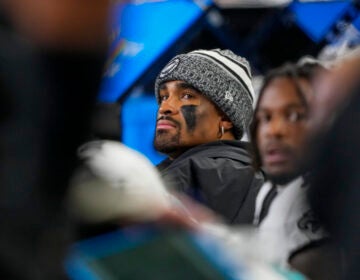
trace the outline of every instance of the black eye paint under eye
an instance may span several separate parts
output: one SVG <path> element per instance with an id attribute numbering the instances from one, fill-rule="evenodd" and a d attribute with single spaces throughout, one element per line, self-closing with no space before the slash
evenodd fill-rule
<path id="1" fill-rule="evenodd" d="M 181 107 L 181 111 L 184 117 L 185 121 L 187 125 L 187 129 L 190 131 L 194 130 L 196 126 L 197 117 L 196 116 L 196 110 L 198 106 L 194 105 L 185 105 Z"/>

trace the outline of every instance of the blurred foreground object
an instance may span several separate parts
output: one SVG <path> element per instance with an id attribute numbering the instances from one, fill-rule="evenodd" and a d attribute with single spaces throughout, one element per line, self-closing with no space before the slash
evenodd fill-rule
<path id="1" fill-rule="evenodd" d="M 262 260 L 255 242 L 255 238 L 251 238 L 251 232 L 231 230 L 226 226 L 205 225 L 196 231 L 189 231 L 171 228 L 166 229 L 148 225 L 132 227 L 108 233 L 78 242 L 72 247 L 65 265 L 69 276 L 71 280 L 99 279 L 103 280 L 118 279 L 179 280 L 187 279 L 208 280 L 306 280 L 303 276 L 295 272 L 280 268 Z"/>
<path id="2" fill-rule="evenodd" d="M 106 48 L 108 35 L 107 32 L 110 0 L 98 0 L 92 1 L 90 5 L 87 0 L 65 0 L 61 1 L 53 0 L 44 1 L 40 0 L 2 0 L 4 9 L 8 14 L 16 29 L 30 41 L 41 47 L 56 49 L 83 50 L 88 50 L 92 51 Z"/>
<path id="3" fill-rule="evenodd" d="M 72 240 L 73 229 L 63 208 L 64 197 L 70 176 L 76 163 L 76 148 L 88 138 L 90 118 L 100 82 L 106 47 L 106 33 L 102 27 L 106 25 L 107 2 L 103 1 L 101 5 L 77 0 L 77 9 L 64 8 L 71 1 L 46 1 L 29 0 L 23 1 L 1 1 L 0 46 L 0 85 L 1 89 L 0 138 L 0 219 L 3 226 L 0 233 L 0 271 L 1 279 L 37 279 L 66 279 L 62 264 L 67 247 Z M 79 9 L 92 10 L 92 14 L 85 17 L 80 16 Z M 83 28 L 78 28 L 73 25 L 74 21 Z M 55 16 L 54 11 L 59 12 L 61 17 Z M 87 33 L 83 32 L 85 27 L 89 29 Z M 87 35 L 91 31 L 92 39 Z M 66 21 L 70 16 L 73 21 Z"/>
<path id="4" fill-rule="evenodd" d="M 319 136 L 320 142 L 314 150 L 316 156 L 313 164 L 314 174 L 313 186 L 310 195 L 310 201 L 315 212 L 338 243 L 344 248 L 345 266 L 345 280 L 360 279 L 360 271 L 359 267 L 360 259 L 360 182 L 360 130 L 359 126 L 360 120 L 360 86 L 358 77 L 360 73 L 360 55 L 359 49 L 350 56 L 340 62 L 340 66 L 335 67 L 331 74 L 323 77 L 318 81 L 319 87 L 319 99 L 313 110 L 313 114 L 318 117 L 318 121 L 312 129 L 323 132 Z"/>
<path id="5" fill-rule="evenodd" d="M 79 148 L 79 156 L 84 162 L 84 167 L 74 178 L 70 186 L 69 199 L 70 211 L 76 216 L 86 222 L 94 223 L 118 220 L 123 218 L 140 221 L 152 220 L 160 216 L 170 204 L 170 194 L 168 194 L 162 181 L 156 169 L 146 157 L 118 142 L 112 141 L 94 141 L 86 144 Z"/>

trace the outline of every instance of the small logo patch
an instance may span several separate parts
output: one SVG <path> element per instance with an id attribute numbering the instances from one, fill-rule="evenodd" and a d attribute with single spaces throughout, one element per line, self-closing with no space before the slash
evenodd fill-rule
<path id="1" fill-rule="evenodd" d="M 226 91 L 225 93 L 225 97 L 224 97 L 226 101 L 227 99 L 229 102 L 233 102 L 233 97 L 229 91 Z"/>
<path id="2" fill-rule="evenodd" d="M 315 233 L 321 228 L 320 222 L 315 216 L 313 212 L 310 210 L 307 211 L 307 212 L 303 214 L 303 216 L 299 219 L 298 224 L 297 223 L 299 229 L 307 231 L 306 230 L 312 231 L 310 232 Z"/>
<path id="3" fill-rule="evenodd" d="M 180 59 L 178 58 L 175 59 L 169 62 L 161 72 L 159 76 L 161 79 L 165 77 L 171 73 L 176 69 L 180 62 Z"/>

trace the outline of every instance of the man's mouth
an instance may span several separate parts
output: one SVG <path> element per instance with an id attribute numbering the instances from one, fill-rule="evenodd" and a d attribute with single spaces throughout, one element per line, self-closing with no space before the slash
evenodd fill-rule
<path id="1" fill-rule="evenodd" d="M 265 165 L 275 165 L 287 163 L 290 159 L 291 155 L 289 149 L 282 147 L 268 147 L 270 148 L 266 149 L 263 161 L 264 161 Z"/>
<path id="2" fill-rule="evenodd" d="M 176 124 L 173 121 L 161 119 L 157 121 L 156 131 L 157 130 L 168 130 L 176 128 Z"/>

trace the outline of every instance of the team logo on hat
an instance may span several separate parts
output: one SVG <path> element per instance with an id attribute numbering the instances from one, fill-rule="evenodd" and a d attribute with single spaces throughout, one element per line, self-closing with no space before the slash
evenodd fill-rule
<path id="1" fill-rule="evenodd" d="M 175 58 L 167 64 L 161 72 L 159 76 L 161 79 L 165 77 L 171 73 L 176 69 L 180 62 L 180 60 L 179 58 Z"/>
<path id="2" fill-rule="evenodd" d="M 226 101 L 227 99 L 229 102 L 233 102 L 234 99 L 230 91 L 227 90 L 225 93 L 225 97 L 224 97 Z"/>

